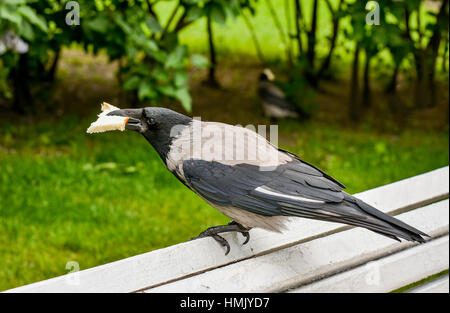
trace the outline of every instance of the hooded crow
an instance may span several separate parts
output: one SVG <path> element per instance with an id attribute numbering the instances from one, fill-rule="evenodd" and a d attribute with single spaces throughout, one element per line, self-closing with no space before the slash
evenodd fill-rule
<path id="1" fill-rule="evenodd" d="M 289 217 L 301 217 L 341 223 L 365 228 L 382 235 L 398 240 L 402 238 L 409 241 L 423 242 L 426 234 L 407 224 L 378 210 L 357 198 L 343 191 L 345 186 L 318 168 L 302 160 L 294 154 L 277 148 L 263 137 L 246 128 L 213 122 L 203 122 L 165 108 L 149 107 L 140 109 L 122 109 L 111 111 L 106 115 L 128 117 L 125 129 L 140 132 L 157 152 L 168 169 L 185 185 L 211 205 L 232 220 L 229 224 L 209 228 L 195 238 L 211 236 L 226 248 L 226 255 L 229 251 L 229 245 L 220 233 L 234 231 L 242 233 L 246 238 L 244 245 L 249 239 L 249 229 L 256 227 L 275 232 L 282 232 Z"/>
<path id="2" fill-rule="evenodd" d="M 272 118 L 276 119 L 285 118 L 299 118 L 307 116 L 301 109 L 289 101 L 286 96 L 284 92 L 274 83 L 275 77 L 273 73 L 270 69 L 266 68 L 262 72 L 259 77 L 258 88 L 258 93 L 262 102 L 263 109 L 266 116 Z"/>

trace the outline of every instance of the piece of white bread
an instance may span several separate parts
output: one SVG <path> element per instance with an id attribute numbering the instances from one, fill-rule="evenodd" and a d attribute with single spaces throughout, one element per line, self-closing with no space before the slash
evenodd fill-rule
<path id="1" fill-rule="evenodd" d="M 128 123 L 129 118 L 120 116 L 107 116 L 108 113 L 112 111 L 118 110 L 120 109 L 103 101 L 101 108 L 102 113 L 99 114 L 97 120 L 93 122 L 87 130 L 87 133 L 95 133 L 108 131 L 115 130 L 119 130 L 124 131 L 127 121 Z"/>

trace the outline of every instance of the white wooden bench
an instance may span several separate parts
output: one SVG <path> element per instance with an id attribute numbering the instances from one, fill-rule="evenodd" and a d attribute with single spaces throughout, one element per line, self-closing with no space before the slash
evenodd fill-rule
<path id="1" fill-rule="evenodd" d="M 276 234 L 257 229 L 251 230 L 251 239 L 247 245 L 241 245 L 244 239 L 241 234 L 229 233 L 224 235 L 231 245 L 231 252 L 226 256 L 223 249 L 211 237 L 179 244 L 103 265 L 58 277 L 9 290 L 10 292 L 226 292 L 390 292 L 440 273 L 439 277 L 408 290 L 412 292 L 449 292 L 449 166 L 357 194 L 359 198 L 429 234 L 431 238 L 424 244 L 400 243 L 360 228 L 347 227 L 340 224 L 303 219 L 293 219 L 287 232 L 283 234 Z"/>

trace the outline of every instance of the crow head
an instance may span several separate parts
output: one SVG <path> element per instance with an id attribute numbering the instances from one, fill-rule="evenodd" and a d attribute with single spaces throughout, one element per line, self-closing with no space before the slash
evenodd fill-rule
<path id="1" fill-rule="evenodd" d="M 113 116 L 119 116 L 128 117 L 129 119 L 125 127 L 128 130 L 132 130 L 141 133 L 160 155 L 164 161 L 167 154 L 170 149 L 170 145 L 174 136 L 178 135 L 177 129 L 179 130 L 181 125 L 189 125 L 193 120 L 189 117 L 166 108 L 154 107 L 145 107 L 147 108 L 131 109 L 121 109 L 110 112 L 106 115 Z"/>

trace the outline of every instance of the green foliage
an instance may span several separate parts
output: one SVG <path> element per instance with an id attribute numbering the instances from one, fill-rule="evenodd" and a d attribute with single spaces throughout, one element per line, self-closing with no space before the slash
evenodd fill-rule
<path id="1" fill-rule="evenodd" d="M 227 41 L 227 47 L 219 48 L 220 53 L 227 52 L 233 54 L 237 51 L 251 53 L 252 47 L 242 35 L 243 21 L 237 17 L 244 11 L 254 16 L 257 37 L 264 43 L 263 51 L 282 59 L 286 56 L 280 49 L 297 49 L 293 1 L 273 0 L 281 26 L 290 43 L 276 41 L 277 33 L 264 1 L 250 0 L 187 0 L 157 1 L 135 0 L 79 0 L 81 24 L 70 26 L 66 24 L 66 1 L 48 0 L 5 0 L 0 2 L 0 38 L 7 30 L 12 30 L 32 47 L 27 55 L 26 70 L 31 85 L 36 89 L 44 82 L 52 81 L 54 68 L 52 64 L 57 61 L 61 47 L 77 44 L 94 53 L 104 51 L 112 61 L 117 59 L 120 66 L 118 75 L 125 91 L 135 94 L 137 99 L 155 104 L 162 98 L 168 97 L 180 101 L 186 110 L 190 110 L 191 104 L 190 98 L 186 96 L 189 82 L 180 78 L 180 72 L 185 72 L 189 65 L 205 67 L 210 66 L 205 57 L 190 56 L 186 43 L 204 51 L 207 45 L 203 42 L 198 42 L 198 35 L 205 39 L 204 18 L 208 16 L 219 25 L 215 29 L 218 47 Z M 429 9 L 421 0 L 405 1 L 383 0 L 378 1 L 380 9 L 380 25 L 368 26 L 365 22 L 365 17 L 368 12 L 365 1 L 344 1 L 338 11 L 338 0 L 319 1 L 317 38 L 315 44 L 317 52 L 313 68 L 325 57 L 331 36 L 329 16 L 339 19 L 341 26 L 333 59 L 344 56 L 344 61 L 348 61 L 353 42 L 359 42 L 361 47 L 370 57 L 389 54 L 391 58 L 380 58 L 384 63 L 384 68 L 391 69 L 393 64 L 414 64 L 414 54 L 429 41 L 435 29 L 447 30 L 448 24 L 437 22 L 437 14 Z M 300 21 L 300 37 L 304 47 L 304 56 L 297 55 L 292 51 L 294 67 L 304 69 L 295 76 L 314 76 L 318 69 L 310 69 L 311 65 L 304 62 L 310 25 L 312 1 L 300 1 L 304 15 Z M 12 50 L 0 55 L 0 96 L 12 97 L 12 69 L 16 69 L 20 56 Z M 407 10 L 410 16 L 410 39 L 408 35 L 405 16 Z M 421 25 L 415 25 L 417 15 L 422 17 Z M 286 13 L 285 3 L 290 5 L 290 14 Z M 188 25 L 194 25 L 190 30 L 184 31 Z M 332 71 L 328 70 L 328 75 L 332 75 Z M 290 23 L 291 29 L 286 28 Z"/>
<path id="2" fill-rule="evenodd" d="M 179 43 L 177 31 L 167 31 L 167 25 L 163 28 L 160 23 L 158 16 L 149 14 L 146 9 L 147 2 L 141 1 L 134 5 L 121 1 L 111 1 L 103 3 L 101 11 L 94 12 L 92 20 L 82 23 L 85 40 L 84 44 L 93 47 L 94 51 L 104 49 L 112 60 L 121 59 L 120 74 L 124 82 L 123 89 L 130 91 L 136 91 L 139 101 L 149 100 L 154 103 L 163 97 L 175 98 L 180 101 L 186 111 L 191 111 L 191 100 L 188 90 L 188 77 L 186 71 L 188 52 L 187 47 Z"/>
<path id="3" fill-rule="evenodd" d="M 5 0 L 0 3 L 0 41 L 2 36 L 9 33 L 29 41 L 35 40 L 39 36 L 46 36 L 48 32 L 48 27 L 46 22 L 42 15 L 38 14 L 35 9 L 30 6 L 30 1 L 22 0 Z M 16 67 L 19 60 L 18 53 L 6 47 L 4 42 L 0 42 L 5 47 L 0 56 L 0 95 L 10 99 L 12 95 L 8 80 L 12 68 Z"/>
<path id="4" fill-rule="evenodd" d="M 168 20 L 165 25 L 161 25 L 161 19 L 154 11 L 151 2 L 140 0 L 101 0 L 97 1 L 83 0 L 78 1 L 80 10 L 79 14 L 81 21 L 80 25 L 67 26 L 65 3 L 52 0 L 37 1 L 33 0 L 4 0 L 0 5 L 0 35 L 10 30 L 27 41 L 32 48 L 27 55 L 26 68 L 27 76 L 36 87 L 41 82 L 51 78 L 52 61 L 56 61 L 62 47 L 76 43 L 93 52 L 105 51 L 111 61 L 118 60 L 120 65 L 119 74 L 125 90 L 136 93 L 140 101 L 150 101 L 154 103 L 164 97 L 177 99 L 186 111 L 191 111 L 192 103 L 189 93 L 187 69 L 189 53 L 187 47 L 178 42 L 178 32 L 194 20 L 202 16 L 205 10 L 211 9 L 219 22 L 228 14 L 229 1 L 179 1 L 179 8 L 188 13 L 189 21 L 184 13 L 180 16 L 173 27 Z M 0 75 L 0 93 L 4 96 L 11 96 L 11 70 L 17 67 L 20 56 L 12 51 L 8 51 L 0 57 L 2 68 Z M 209 66 L 208 61 L 197 55 L 192 58 L 192 65 L 202 67 Z M 193 15 L 197 10 L 198 16 Z"/>

